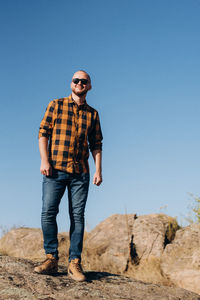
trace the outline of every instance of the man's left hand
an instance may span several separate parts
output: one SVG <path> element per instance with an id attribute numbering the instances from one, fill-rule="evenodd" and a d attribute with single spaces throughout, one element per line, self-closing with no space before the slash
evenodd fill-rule
<path id="1" fill-rule="evenodd" d="M 102 182 L 102 175 L 101 174 L 96 172 L 94 175 L 93 180 L 93 184 L 97 185 L 98 187 Z"/>

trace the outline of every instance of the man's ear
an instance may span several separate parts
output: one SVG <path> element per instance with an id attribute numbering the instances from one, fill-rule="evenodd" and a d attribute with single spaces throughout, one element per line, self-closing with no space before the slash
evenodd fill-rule
<path id="1" fill-rule="evenodd" d="M 91 82 L 88 88 L 88 91 L 92 89 L 92 87 Z"/>

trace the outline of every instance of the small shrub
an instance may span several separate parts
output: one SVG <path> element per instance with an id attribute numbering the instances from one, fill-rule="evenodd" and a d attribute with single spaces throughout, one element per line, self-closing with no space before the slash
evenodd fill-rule
<path id="1" fill-rule="evenodd" d="M 191 202 L 188 207 L 188 214 L 184 218 L 187 223 L 192 224 L 198 222 L 200 223 L 200 197 L 198 196 L 196 196 L 191 193 L 189 194 L 191 198 Z"/>

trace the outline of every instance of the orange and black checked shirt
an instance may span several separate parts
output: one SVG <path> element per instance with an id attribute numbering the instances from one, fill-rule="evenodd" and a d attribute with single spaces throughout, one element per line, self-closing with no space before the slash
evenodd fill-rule
<path id="1" fill-rule="evenodd" d="M 44 117 L 41 122 L 39 132 L 39 138 L 43 136 L 49 138 L 49 160 L 53 168 L 72 173 L 88 173 L 89 171 L 88 159 L 89 155 L 89 151 L 98 150 L 102 150 L 102 135 L 98 113 L 96 110 L 89 106 L 86 102 L 79 106 L 75 103 L 70 95 L 69 97 L 54 100 L 50 102 L 46 110 Z"/>

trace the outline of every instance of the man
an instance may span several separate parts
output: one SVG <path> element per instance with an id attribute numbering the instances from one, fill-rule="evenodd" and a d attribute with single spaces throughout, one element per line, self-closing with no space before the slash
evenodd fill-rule
<path id="1" fill-rule="evenodd" d="M 78 281 L 85 281 L 85 276 L 82 271 L 81 262 L 81 256 L 83 243 L 84 225 L 84 212 L 88 193 L 89 181 L 89 168 L 88 161 L 89 153 L 88 146 L 94 158 L 96 169 L 93 179 L 93 183 L 98 186 L 102 183 L 102 169 L 101 165 L 102 149 L 102 135 L 98 112 L 87 104 L 86 99 L 87 92 L 92 88 L 90 76 L 86 72 L 81 70 L 75 73 L 72 79 L 71 86 L 72 94 L 68 97 L 54 100 L 50 102 L 46 110 L 43 120 L 41 121 L 39 133 L 39 147 L 41 159 L 41 164 L 40 171 L 43 175 L 43 194 L 42 198 L 43 202 L 41 219 L 46 259 L 43 263 L 35 268 L 35 272 L 45 274 L 51 274 L 57 272 L 58 266 L 58 243 L 57 234 L 58 232 L 56 219 L 59 209 L 59 204 L 67 186 L 68 192 L 69 211 L 70 221 L 70 239 L 69 260 L 68 273 L 71 278 Z"/>

